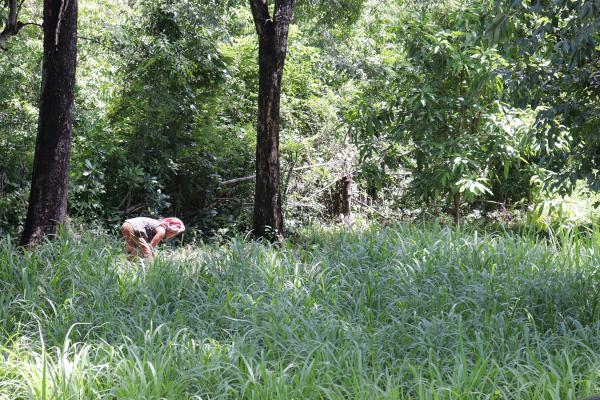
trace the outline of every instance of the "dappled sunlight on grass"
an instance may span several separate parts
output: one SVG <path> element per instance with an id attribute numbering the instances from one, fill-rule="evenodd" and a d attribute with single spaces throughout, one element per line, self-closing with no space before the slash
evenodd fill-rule
<path id="1" fill-rule="evenodd" d="M 22 254 L 5 241 L 0 248 L 0 282 L 5 289 L 0 294 L 0 399 L 17 392 L 22 398 L 43 398 L 41 390 L 52 390 L 47 398 L 240 398 L 379 398 L 460 399 L 464 398 L 571 399 L 600 390 L 600 358 L 595 351 L 600 345 L 598 270 L 600 243 L 598 235 L 547 238 L 463 231 L 433 226 L 361 226 L 351 230 L 344 228 L 311 228 L 279 247 L 235 238 L 222 243 L 163 249 L 152 263 L 128 263 L 122 255 L 121 245 L 106 237 L 84 239 L 78 243 L 68 236 L 31 254 Z"/>

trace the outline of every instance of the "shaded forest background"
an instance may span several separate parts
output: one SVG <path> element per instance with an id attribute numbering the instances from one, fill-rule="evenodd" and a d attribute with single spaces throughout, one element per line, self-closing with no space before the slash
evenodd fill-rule
<path id="1" fill-rule="evenodd" d="M 413 2 L 398 0 L 345 1 L 323 3 L 299 2 L 290 28 L 281 104 L 281 188 L 285 225 L 287 229 L 315 221 L 330 221 L 340 217 L 335 201 L 344 178 L 353 180 L 353 210 L 368 217 L 391 219 L 420 217 L 518 219 L 541 227 L 592 223 L 598 182 L 598 58 L 597 35 L 600 7 L 595 1 L 510 2 L 476 1 Z M 231 1 L 120 1 L 92 0 L 79 4 L 78 63 L 69 194 L 69 213 L 72 223 L 100 229 L 116 227 L 124 218 L 137 215 L 177 215 L 200 232 L 211 234 L 250 229 L 254 186 L 252 179 L 231 182 L 254 174 L 258 82 L 257 37 L 248 3 Z M 42 30 L 34 24 L 25 26 L 0 50 L 0 232 L 16 235 L 23 229 L 31 180 L 41 82 Z M 41 23 L 41 2 L 24 0 L 19 17 L 25 22 Z M 7 6 L 0 7 L 0 19 L 7 20 Z"/>

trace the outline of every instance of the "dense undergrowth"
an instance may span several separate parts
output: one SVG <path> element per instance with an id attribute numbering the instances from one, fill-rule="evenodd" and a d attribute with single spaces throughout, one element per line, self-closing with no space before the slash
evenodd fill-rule
<path id="1" fill-rule="evenodd" d="M 121 245 L 107 236 L 87 237 L 78 241 L 68 236 L 23 255 L 5 238 L 0 245 L 0 399 L 198 399 L 221 398 L 289 399 L 319 398 L 358 399 L 576 399 L 600 390 L 600 282 L 597 269 L 600 261 L 600 235 L 535 238 L 531 235 L 487 234 L 430 226 L 309 229 L 281 248 L 236 238 L 224 243 L 164 250 L 153 264 L 130 264 L 123 258 Z"/>

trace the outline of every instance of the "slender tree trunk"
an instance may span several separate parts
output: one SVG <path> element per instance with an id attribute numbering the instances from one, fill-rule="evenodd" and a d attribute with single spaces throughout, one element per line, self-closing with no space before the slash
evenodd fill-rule
<path id="1" fill-rule="evenodd" d="M 17 0 L 8 0 L 7 3 L 9 9 L 7 18 L 4 25 L 5 25 L 4 29 L 0 33 L 0 49 L 2 49 L 4 45 L 8 40 L 12 36 L 16 35 L 20 29 L 20 27 L 23 25 L 18 23 L 18 9 Z"/>
<path id="2" fill-rule="evenodd" d="M 453 195 L 453 212 L 455 225 L 458 227 L 460 225 L 461 213 L 460 215 L 461 196 L 458 192 Z"/>
<path id="3" fill-rule="evenodd" d="M 346 175 L 339 180 L 336 185 L 335 202 L 335 211 L 336 217 L 341 217 L 342 222 L 351 222 L 352 217 L 351 212 L 351 195 L 352 179 L 351 175 Z"/>
<path id="4" fill-rule="evenodd" d="M 268 0 L 249 0 L 259 41 L 259 80 L 256 159 L 256 177 L 254 211 L 254 235 L 268 238 L 272 240 L 281 240 L 283 236 L 283 220 L 281 206 L 280 177 L 279 142 L 280 120 L 280 98 L 282 77 L 287 48 L 287 39 L 289 26 L 292 16 L 294 4 L 294 0 L 276 0 L 274 16 L 269 15 Z"/>
<path id="5" fill-rule="evenodd" d="M 0 31 L 0 50 L 6 50 L 4 46 L 8 41 L 11 37 L 16 35 L 25 27 L 30 25 L 37 26 L 42 26 L 38 24 L 31 22 L 25 23 L 19 20 L 19 13 L 23 4 L 23 1 L 17 4 L 17 0 L 0 0 L 0 1 L 4 1 L 6 6 L 8 6 L 8 12 L 6 20 L 4 22 L 4 27 L 2 31 Z"/>
<path id="6" fill-rule="evenodd" d="M 44 59 L 42 69 L 42 80 L 39 118 L 33 169 L 32 184 L 27 217 L 21 243 L 26 246 L 35 245 L 42 237 L 56 233 L 60 224 L 64 223 L 67 215 L 67 195 L 72 129 L 72 114 L 77 56 L 77 0 L 44 0 Z"/>

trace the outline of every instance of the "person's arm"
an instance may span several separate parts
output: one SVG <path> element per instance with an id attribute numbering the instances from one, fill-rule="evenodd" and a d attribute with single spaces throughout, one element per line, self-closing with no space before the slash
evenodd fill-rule
<path id="1" fill-rule="evenodd" d="M 156 234 L 155 235 L 152 239 L 150 243 L 150 248 L 154 249 L 160 241 L 164 238 L 166 234 L 166 230 L 162 227 L 158 227 L 156 230 Z"/>

